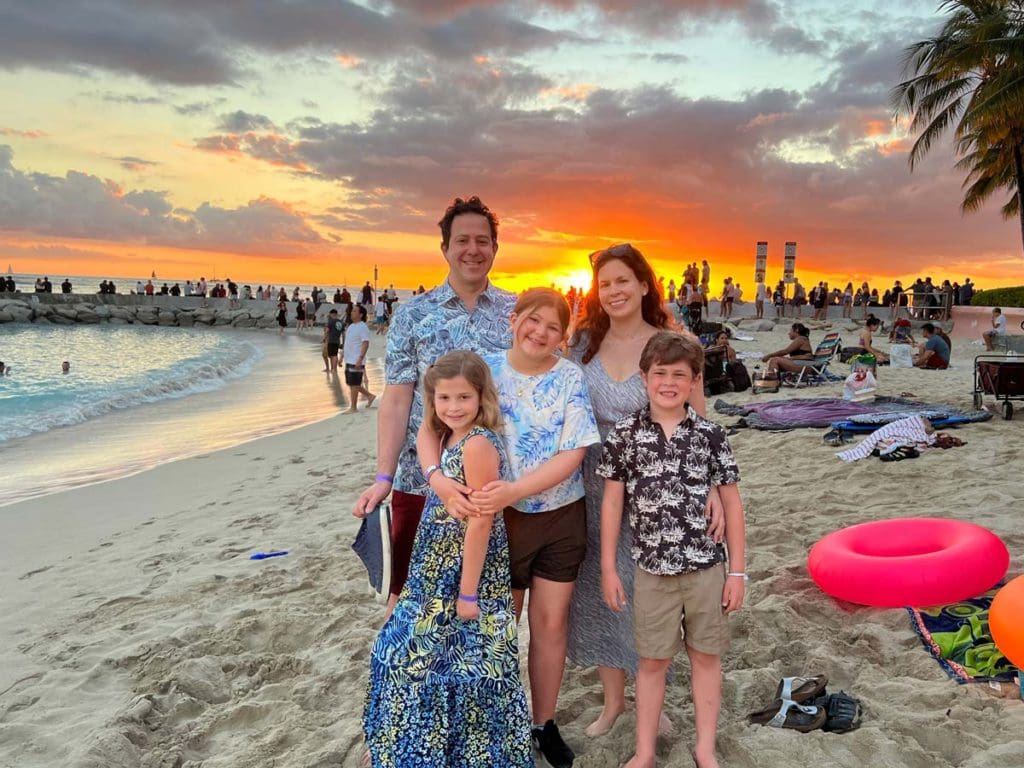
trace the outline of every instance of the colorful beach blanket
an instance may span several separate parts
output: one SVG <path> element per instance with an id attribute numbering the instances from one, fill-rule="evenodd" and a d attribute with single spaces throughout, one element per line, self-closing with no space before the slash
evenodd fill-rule
<path id="1" fill-rule="evenodd" d="M 954 604 L 923 609 L 907 608 L 914 628 L 925 648 L 939 663 L 949 676 L 961 684 L 973 682 L 1013 682 L 1016 669 L 994 645 L 989 631 L 988 610 L 1001 584 L 978 597 Z"/>
<path id="2" fill-rule="evenodd" d="M 991 413 L 984 411 L 963 411 L 952 406 L 923 403 L 902 398 L 882 396 L 866 402 L 847 401 L 840 398 L 798 398 L 739 404 L 734 405 L 718 399 L 714 404 L 714 411 L 728 415 L 742 416 L 744 423 L 739 425 L 765 430 L 782 430 L 805 427 L 829 427 L 834 422 L 848 420 L 881 425 L 911 416 L 921 416 L 931 419 L 936 419 L 960 416 L 976 420 L 991 418 Z"/>

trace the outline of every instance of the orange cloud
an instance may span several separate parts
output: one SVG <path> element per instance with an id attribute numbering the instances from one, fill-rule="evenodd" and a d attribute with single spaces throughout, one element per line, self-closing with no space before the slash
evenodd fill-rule
<path id="1" fill-rule="evenodd" d="M 37 139 L 45 137 L 49 134 L 40 130 L 20 130 L 2 127 L 0 127 L 0 136 L 5 136 L 29 139 Z"/>
<path id="2" fill-rule="evenodd" d="M 347 69 L 356 69 L 364 62 L 358 57 L 351 54 L 343 53 L 335 56 L 335 60 L 343 67 Z"/>
<path id="3" fill-rule="evenodd" d="M 590 84 L 577 84 L 568 86 L 557 86 L 542 88 L 539 94 L 544 97 L 557 98 L 581 102 L 586 100 L 588 96 L 596 90 L 597 86 Z"/>
<path id="4" fill-rule="evenodd" d="M 875 119 L 868 119 L 864 127 L 865 134 L 868 138 L 889 134 L 893 128 L 893 122 Z"/>

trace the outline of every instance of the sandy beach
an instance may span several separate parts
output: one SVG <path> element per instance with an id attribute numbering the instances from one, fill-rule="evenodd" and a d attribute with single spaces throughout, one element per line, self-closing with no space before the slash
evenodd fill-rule
<path id="1" fill-rule="evenodd" d="M 355 766 L 362 751 L 360 718 L 371 643 L 383 614 L 349 545 L 359 525 L 349 511 L 374 469 L 376 408 L 154 468 L 131 477 L 22 502 L 0 509 L 0 593 L 5 620 L 0 627 L 0 768 L 211 768 Z M 749 591 L 745 608 L 732 618 L 732 649 L 724 659 L 725 683 L 719 746 L 723 765 L 733 768 L 787 768 L 800 765 L 935 768 L 1018 768 L 1024 764 L 1024 702 L 994 697 L 980 686 L 959 686 L 924 652 L 904 610 L 878 610 L 838 603 L 818 590 L 806 571 L 807 549 L 825 533 L 860 521 L 928 514 L 977 522 L 1001 536 L 1011 552 L 1010 575 L 1024 573 L 1024 460 L 1021 417 L 1009 422 L 998 417 L 955 431 L 968 445 L 944 451 L 934 448 L 913 461 L 842 463 L 822 440 L 823 428 L 774 433 L 742 429 L 731 438 L 742 474 L 741 489 L 747 511 Z M 747 725 L 744 715 L 767 705 L 781 675 L 822 673 L 864 702 L 863 725 L 851 734 L 805 734 Z M 634 716 L 628 711 L 607 736 L 591 741 L 583 733 L 601 707 L 596 671 L 571 669 L 561 692 L 559 720 L 581 768 L 614 768 L 632 754 Z M 971 408 L 972 362 L 979 347 L 958 340 L 948 372 L 881 368 L 878 394 L 912 393 L 922 400 Z M 675 734 L 660 741 L 660 766 L 690 766 L 693 711 L 685 662 L 666 699 Z M 777 330 L 734 345 L 739 350 L 765 352 L 785 345 L 785 333 Z M 755 398 L 840 396 L 841 383 Z M 251 552 L 287 549 L 286 557 L 250 562 Z M 721 396 L 730 403 L 754 399 L 748 392 Z M 382 337 L 374 337 L 371 357 L 383 356 Z M 737 419 L 711 413 L 717 422 L 731 425 Z"/>

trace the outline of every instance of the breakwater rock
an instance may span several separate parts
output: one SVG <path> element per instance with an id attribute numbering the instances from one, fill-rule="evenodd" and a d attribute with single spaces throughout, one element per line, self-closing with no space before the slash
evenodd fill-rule
<path id="1" fill-rule="evenodd" d="M 227 299 L 208 299 L 205 306 L 200 298 L 192 297 L 68 294 L 0 294 L 0 323 L 29 323 L 62 325 L 85 324 L 131 324 L 188 327 L 277 328 L 277 303 L 272 301 L 245 301 L 237 308 L 231 308 Z M 292 326 L 295 321 L 295 302 L 288 302 L 287 320 Z M 320 306 L 317 317 L 322 321 L 334 304 Z"/>

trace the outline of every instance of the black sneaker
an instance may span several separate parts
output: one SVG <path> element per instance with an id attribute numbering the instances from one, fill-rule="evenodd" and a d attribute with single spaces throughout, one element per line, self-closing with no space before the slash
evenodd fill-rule
<path id="1" fill-rule="evenodd" d="M 551 768 L 572 768 L 575 754 L 565 743 L 561 737 L 557 726 L 553 720 L 548 720 L 543 727 L 533 727 L 531 731 L 532 740 L 534 748 L 540 752 Z"/>

